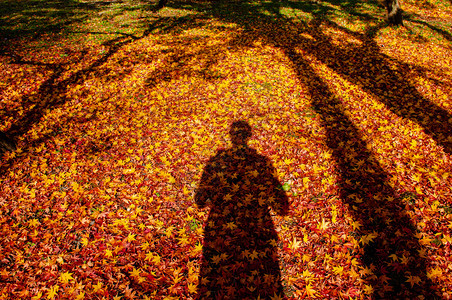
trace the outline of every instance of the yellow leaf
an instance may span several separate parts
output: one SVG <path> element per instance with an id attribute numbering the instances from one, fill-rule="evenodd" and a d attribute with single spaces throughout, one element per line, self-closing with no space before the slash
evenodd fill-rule
<path id="1" fill-rule="evenodd" d="M 373 239 L 377 237 L 378 235 L 376 232 L 372 232 L 374 233 L 371 233 L 362 237 L 360 241 L 364 244 L 366 245 L 370 242 L 374 240 Z"/>
<path id="2" fill-rule="evenodd" d="M 64 261 L 63 256 L 59 256 L 56 260 L 59 264 L 64 264 Z"/>
<path id="3" fill-rule="evenodd" d="M 442 271 L 441 268 L 437 267 L 434 270 L 433 268 L 428 271 L 427 272 L 427 277 L 431 279 L 435 277 L 440 277 L 442 275 Z"/>
<path id="4" fill-rule="evenodd" d="M 391 257 L 393 261 L 397 261 L 398 259 L 397 255 L 396 254 L 393 254 L 389 255 L 390 259 Z"/>
<path id="5" fill-rule="evenodd" d="M 134 268 L 133 269 L 130 273 L 131 276 L 134 277 L 138 278 L 140 275 L 140 271 Z"/>
<path id="6" fill-rule="evenodd" d="M 129 168 L 131 169 L 127 169 L 123 170 L 123 174 L 127 175 L 130 174 L 134 174 L 135 172 L 135 168 Z"/>
<path id="7" fill-rule="evenodd" d="M 344 270 L 343 266 L 339 266 L 337 267 L 333 267 L 333 269 L 334 273 L 338 275 L 342 275 L 342 274 Z"/>
<path id="8" fill-rule="evenodd" d="M 336 223 L 337 219 L 336 220 L 337 216 L 337 212 L 336 207 L 335 205 L 332 205 L 332 222 L 333 224 Z"/>
<path id="9" fill-rule="evenodd" d="M 289 247 L 290 249 L 295 250 L 299 248 L 301 244 L 301 241 L 297 241 L 297 240 L 294 236 L 293 241 L 290 241 L 289 243 Z"/>
<path id="10" fill-rule="evenodd" d="M 188 190 L 187 187 L 184 186 L 183 191 L 184 195 L 188 195 L 190 192 L 189 188 Z"/>
<path id="11" fill-rule="evenodd" d="M 307 293 L 309 297 L 315 297 L 317 292 L 317 291 L 312 288 L 311 284 L 310 282 L 307 286 L 306 284 L 305 290 L 306 288 L 306 293 Z"/>
<path id="12" fill-rule="evenodd" d="M 147 250 L 149 248 L 149 244 L 147 241 L 141 245 L 140 248 L 143 250 Z"/>
<path id="13" fill-rule="evenodd" d="M 255 250 L 254 249 L 252 253 L 251 253 L 249 257 L 253 260 L 258 258 L 258 254 L 260 254 Z"/>
<path id="14" fill-rule="evenodd" d="M 364 290 L 365 293 L 369 295 L 372 294 L 373 294 L 374 290 L 372 286 L 370 285 L 365 285 Z"/>
<path id="15" fill-rule="evenodd" d="M 332 236 L 331 234 L 331 239 L 330 239 L 332 243 L 336 243 L 340 241 L 339 240 L 337 236 L 333 234 Z"/>
<path id="16" fill-rule="evenodd" d="M 320 223 L 319 224 L 317 227 L 322 230 L 326 230 L 328 228 L 329 222 L 326 222 L 324 218 L 322 218 L 322 222 Z"/>
<path id="17" fill-rule="evenodd" d="M 156 264 L 159 264 L 161 259 L 159 255 L 157 254 L 156 253 L 153 257 L 152 261 Z"/>
<path id="18" fill-rule="evenodd" d="M 96 285 L 93 286 L 94 290 L 93 293 L 95 293 L 99 291 L 102 287 L 102 282 L 99 281 Z"/>
<path id="19" fill-rule="evenodd" d="M 68 283 L 69 281 L 75 279 L 72 277 L 72 273 L 66 272 L 64 273 L 62 273 L 59 278 L 59 281 L 64 284 Z"/>
<path id="20" fill-rule="evenodd" d="M 269 298 L 272 300 L 283 300 L 283 297 L 279 295 L 278 296 L 275 292 L 275 294 Z"/>
<path id="21" fill-rule="evenodd" d="M 108 249 L 106 249 L 105 252 L 105 256 L 108 257 L 112 257 L 112 251 Z"/>
<path id="22" fill-rule="evenodd" d="M 146 255 L 145 260 L 151 261 L 153 258 L 154 257 L 152 252 L 147 252 Z"/>
<path id="23" fill-rule="evenodd" d="M 47 299 L 53 299 L 56 295 L 59 289 L 59 287 L 60 286 L 56 285 L 49 288 L 48 292 Z"/>
<path id="24" fill-rule="evenodd" d="M 188 289 L 189 293 L 196 293 L 197 289 L 197 285 L 190 283 L 188 285 Z"/>
<path id="25" fill-rule="evenodd" d="M 307 280 L 308 280 L 314 275 L 308 270 L 304 270 L 302 273 L 303 277 Z"/>
<path id="26" fill-rule="evenodd" d="M 137 239 L 135 239 L 135 234 L 129 233 L 128 238 L 127 236 L 127 240 L 129 243 Z"/>
<path id="27" fill-rule="evenodd" d="M 285 164 L 290 165 L 293 161 L 293 159 L 284 159 Z"/>
<path id="28" fill-rule="evenodd" d="M 189 242 L 187 237 L 182 237 L 180 238 L 179 239 L 178 244 L 182 245 L 183 246 L 190 244 L 190 242 Z"/>
<path id="29" fill-rule="evenodd" d="M 424 194 L 421 187 L 420 186 L 416 186 L 415 189 L 417 193 L 418 194 L 423 195 Z"/>
<path id="30" fill-rule="evenodd" d="M 36 219 L 31 219 L 30 221 L 29 219 L 29 224 L 31 227 L 35 227 L 39 225 L 41 223 Z"/>
<path id="31" fill-rule="evenodd" d="M 452 238 L 448 235 L 444 234 L 443 239 L 442 238 L 443 243 L 448 243 L 452 244 Z"/>
<path id="32" fill-rule="evenodd" d="M 167 237 L 170 237 L 172 234 L 172 230 L 173 232 L 174 228 L 175 227 L 171 226 L 167 228 L 166 229 L 165 233 Z"/>
<path id="33" fill-rule="evenodd" d="M 353 221 L 355 222 L 351 222 L 353 223 L 351 224 L 354 230 L 359 229 L 361 227 L 361 223 L 358 221 Z"/>
<path id="34" fill-rule="evenodd" d="M 203 247 L 201 243 L 198 242 L 195 246 L 193 250 L 191 252 L 192 255 L 194 256 L 200 253 L 201 252 Z"/>

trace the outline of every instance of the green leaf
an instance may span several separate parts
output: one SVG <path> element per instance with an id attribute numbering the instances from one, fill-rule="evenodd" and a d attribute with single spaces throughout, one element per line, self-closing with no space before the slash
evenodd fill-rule
<path id="1" fill-rule="evenodd" d="M 288 191 L 292 188 L 291 187 L 289 183 L 284 183 L 284 185 L 282 187 L 283 190 L 287 192 Z"/>

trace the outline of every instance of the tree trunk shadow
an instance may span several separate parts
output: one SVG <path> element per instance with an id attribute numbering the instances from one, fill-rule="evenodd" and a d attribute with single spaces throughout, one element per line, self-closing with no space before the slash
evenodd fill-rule
<path id="1" fill-rule="evenodd" d="M 363 246 L 361 260 L 366 268 L 367 276 L 363 278 L 371 285 L 374 291 L 372 299 L 386 299 L 396 297 L 404 297 L 408 298 L 421 295 L 428 299 L 440 299 L 433 284 L 427 275 L 426 249 L 421 246 L 417 237 L 418 233 L 397 194 L 388 183 L 388 176 L 367 148 L 365 143 L 361 137 L 358 129 L 344 112 L 345 108 L 323 80 L 305 60 L 292 49 L 288 47 L 283 49 L 287 56 L 292 58 L 293 66 L 301 80 L 305 83 L 312 98 L 313 107 L 321 117 L 323 126 L 326 131 L 326 144 L 333 152 L 333 158 L 336 163 L 340 177 L 339 181 L 340 197 L 353 217 Z"/>

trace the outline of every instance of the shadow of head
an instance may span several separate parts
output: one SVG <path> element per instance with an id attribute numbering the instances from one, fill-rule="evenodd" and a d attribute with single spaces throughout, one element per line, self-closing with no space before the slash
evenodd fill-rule
<path id="1" fill-rule="evenodd" d="M 250 125 L 245 121 L 239 120 L 241 121 L 236 121 L 231 125 L 229 133 L 231 141 L 234 146 L 245 146 L 252 135 L 252 130 Z"/>

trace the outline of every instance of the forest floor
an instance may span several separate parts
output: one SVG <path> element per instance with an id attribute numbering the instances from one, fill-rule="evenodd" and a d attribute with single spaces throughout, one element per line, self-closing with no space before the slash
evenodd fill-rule
<path id="1" fill-rule="evenodd" d="M 149 1 L 1 0 L 0 5 L 0 128 L 3 133 L 0 166 L 0 299 L 344 299 L 452 299 L 452 3 L 448 0 L 403 0 L 404 26 L 387 27 L 384 8 L 377 2 L 352 0 L 244 1 L 171 1 L 159 11 Z M 236 124 L 252 131 L 247 147 L 240 149 L 232 141 Z M 288 202 L 288 210 L 280 210 L 277 201 Z"/>

